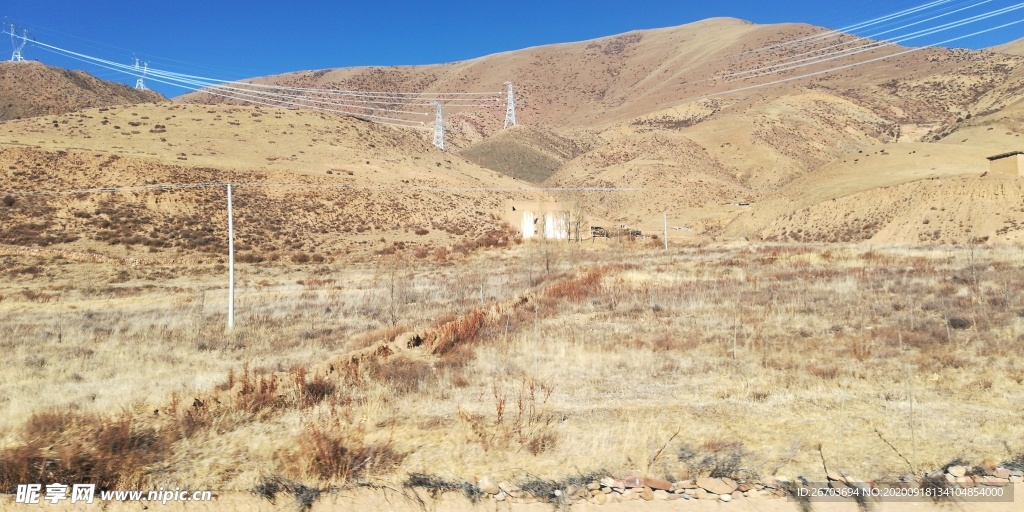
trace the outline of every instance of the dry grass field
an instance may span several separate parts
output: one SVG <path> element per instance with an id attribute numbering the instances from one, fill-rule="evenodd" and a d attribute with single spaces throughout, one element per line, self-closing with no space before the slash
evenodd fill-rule
<path id="1" fill-rule="evenodd" d="M 273 496 L 291 494 L 308 509 L 377 508 L 467 510 L 482 496 L 480 477 L 511 483 L 538 497 L 607 477 L 639 475 L 676 481 L 711 476 L 763 482 L 772 478 L 943 479 L 953 463 L 983 480 L 998 465 L 1024 471 L 1024 219 L 1022 177 L 990 174 L 986 156 L 1018 149 L 1024 126 L 1024 61 L 1014 44 L 992 52 L 933 48 L 811 79 L 723 94 L 762 81 L 724 76 L 816 49 L 811 42 L 775 52 L 764 47 L 824 30 L 804 25 L 757 25 L 733 19 L 714 19 L 683 26 L 504 53 L 445 65 L 300 72 L 251 80 L 276 85 L 372 91 L 494 92 L 514 79 L 521 125 L 501 132 L 501 109 L 445 109 L 449 151 L 437 151 L 428 130 L 407 130 L 321 112 L 238 105 L 199 92 L 168 101 L 41 65 L 0 66 L 0 207 L 0 476 L 0 492 L 24 483 L 91 482 L 103 489 L 206 488 L 217 492 L 216 510 L 271 510 L 291 505 Z M 559 203 L 584 233 L 584 243 L 519 238 L 522 210 Z M 235 329 L 227 331 L 226 183 L 233 183 L 237 290 Z M 588 227 L 643 229 L 646 238 L 587 238 Z M 798 505 L 746 496 L 752 510 L 783 510 Z M 35 88 L 45 92 L 31 105 L 17 93 Z M 552 509 L 523 499 L 516 510 Z M 667 216 L 671 249 L 659 239 Z M 870 58 L 902 50 L 880 46 Z M 700 498 L 695 511 L 721 503 Z M 623 502 L 601 510 L 631 510 Z"/>
<path id="2" fill-rule="evenodd" d="M 224 267 L 122 266 L 12 253 L 2 255 L 3 412 L 5 437 L 0 462 L 3 486 L 37 480 L 93 481 L 114 489 L 171 485 L 244 492 L 273 477 L 317 488 L 367 481 L 398 485 L 419 473 L 458 483 L 486 474 L 520 483 L 633 472 L 674 479 L 705 475 L 825 477 L 823 467 L 868 479 L 923 474 L 954 460 L 1002 462 L 1023 458 L 1024 361 L 1021 357 L 1024 275 L 1019 250 L 982 247 L 925 248 L 842 245 L 716 244 L 658 250 L 638 245 L 525 243 L 511 249 L 481 252 L 450 261 L 388 259 L 366 265 L 278 263 L 240 266 L 237 329 L 224 332 Z"/>

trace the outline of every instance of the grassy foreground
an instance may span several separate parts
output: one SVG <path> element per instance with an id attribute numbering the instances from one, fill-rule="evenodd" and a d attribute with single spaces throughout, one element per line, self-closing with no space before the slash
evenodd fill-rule
<path id="1" fill-rule="evenodd" d="M 108 488 L 184 487 L 244 491 L 276 478 L 316 487 L 357 482 L 404 482 L 418 473 L 458 482 L 486 475 L 511 481 L 558 480 L 573 476 L 634 472 L 673 479 L 707 475 L 824 477 L 825 468 L 865 478 L 922 474 L 957 458 L 976 463 L 1024 459 L 1024 426 L 1018 405 L 1024 401 L 1024 257 L 1015 249 L 718 244 L 661 249 L 592 245 L 529 244 L 454 260 L 382 258 L 378 264 L 259 265 L 240 268 L 237 330 L 225 334 L 223 268 L 218 266 L 122 265 L 16 252 L 2 253 L 0 394 L 4 433 L 0 461 L 0 489 L 28 482 L 93 482 Z"/>

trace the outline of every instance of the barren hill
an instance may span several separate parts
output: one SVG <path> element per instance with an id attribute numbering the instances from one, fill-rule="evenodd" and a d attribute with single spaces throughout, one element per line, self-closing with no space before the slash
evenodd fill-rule
<path id="1" fill-rule="evenodd" d="M 105 254 L 162 259 L 223 254 L 226 223 L 224 186 L 175 189 L 173 184 L 236 183 L 236 223 L 242 259 L 366 256 L 403 250 L 425 254 L 484 243 L 509 243 L 501 217 L 508 199 L 541 198 L 530 184 L 481 168 L 461 158 L 435 150 L 424 133 L 368 123 L 351 118 L 310 112 L 235 106 L 201 106 L 164 103 L 101 108 L 0 124 L 0 182 L 12 199 L 0 207 L 0 216 L 7 226 L 0 243 L 95 250 Z M 153 189 L 158 185 L 172 185 L 171 189 Z M 83 189 L 90 193 L 68 192 Z"/>
<path id="2" fill-rule="evenodd" d="M 1007 43 L 989 48 L 990 51 L 1024 56 L 1024 39 L 1019 39 Z"/>
<path id="3" fill-rule="evenodd" d="M 1012 108 L 1024 86 L 1024 58 L 1006 53 L 932 48 L 906 53 L 909 49 L 893 45 L 799 69 L 785 69 L 784 60 L 803 53 L 820 54 L 835 40 L 764 50 L 773 44 L 821 32 L 821 28 L 799 24 L 761 25 L 723 17 L 673 28 L 639 31 L 588 41 L 531 48 L 456 63 L 415 67 L 334 69 L 259 78 L 253 81 L 291 86 L 426 92 L 499 91 L 505 79 L 515 82 L 522 128 L 502 132 L 500 110 L 453 108 L 445 111 L 452 146 L 471 161 L 506 174 L 562 188 L 628 188 L 615 193 L 582 192 L 562 195 L 566 202 L 586 202 L 589 216 L 595 223 L 615 222 L 660 232 L 661 211 L 667 212 L 671 226 L 680 232 L 773 237 L 764 227 L 791 213 L 781 206 L 792 196 L 832 186 L 831 177 L 846 164 L 851 172 L 886 177 L 874 185 L 868 178 L 857 192 L 928 176 L 936 160 L 953 156 L 946 174 L 971 173 L 979 176 L 987 164 L 983 156 L 1013 149 L 1011 140 L 956 135 L 979 122 L 992 122 L 1002 131 L 1019 129 L 999 113 Z M 893 144 L 917 143 L 940 144 L 926 160 L 920 151 L 899 157 L 897 165 L 881 165 L 884 159 L 854 161 L 853 155 Z M 813 74 L 830 68 L 885 56 L 890 58 L 826 74 Z M 864 201 L 849 201 L 854 217 L 897 215 L 859 211 Z M 197 103 L 220 100 L 195 93 L 179 100 Z M 866 237 L 839 229 L 836 240 L 861 240 Z M 982 235 L 940 237 L 944 242 L 963 242 Z M 890 240 L 920 243 L 921 237 L 908 232 L 905 240 L 896 235 Z M 768 82 L 813 73 L 810 77 L 774 84 Z M 772 71 L 743 74 L 752 68 Z M 959 191 L 949 181 L 951 197 Z M 886 154 L 903 155 L 900 148 Z"/>
<path id="4" fill-rule="evenodd" d="M 36 62 L 0 62 L 0 121 L 71 112 L 92 107 L 166 101 L 164 97 L 154 91 L 140 91 L 123 84 L 101 80 L 83 71 L 74 71 L 52 67 Z"/>

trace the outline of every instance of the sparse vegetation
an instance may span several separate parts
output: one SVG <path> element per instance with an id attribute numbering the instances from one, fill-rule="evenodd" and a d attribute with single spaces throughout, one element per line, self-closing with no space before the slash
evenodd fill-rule
<path id="1" fill-rule="evenodd" d="M 983 249 L 941 251 L 827 246 L 691 247 L 672 252 L 633 248 L 629 265 L 614 264 L 611 253 L 560 247 L 552 272 L 531 276 L 526 266 L 532 243 L 486 255 L 485 308 L 473 297 L 479 290 L 454 287 L 461 268 L 418 259 L 414 269 L 399 322 L 416 328 L 418 343 L 383 345 L 411 330 L 379 314 L 390 295 L 388 280 L 365 281 L 365 269 L 329 265 L 296 280 L 292 262 L 264 265 L 246 281 L 236 333 L 225 336 L 219 306 L 190 287 L 175 289 L 161 269 L 142 267 L 126 273 L 127 283 L 167 283 L 156 289 L 130 288 L 102 312 L 70 308 L 105 291 L 80 289 L 74 268 L 40 263 L 48 288 L 62 291 L 49 305 L 62 310 L 60 341 L 48 316 L 13 315 L 0 334 L 12 343 L 9 360 L 23 377 L 2 383 L 5 395 L 16 396 L 42 384 L 61 390 L 32 409 L 8 409 L 5 418 L 13 433 L 0 460 L 6 486 L 48 464 L 46 460 L 75 461 L 79 451 L 93 463 L 54 468 L 117 488 L 199 478 L 231 488 L 252 486 L 221 470 L 196 475 L 192 466 L 173 466 L 168 476 L 147 469 L 181 457 L 183 446 L 195 446 L 188 457 L 205 458 L 208 440 L 246 437 L 245 443 L 217 452 L 244 472 L 277 475 L 260 488 L 269 493 L 275 481 L 307 489 L 421 473 L 429 467 L 466 478 L 514 464 L 546 482 L 565 478 L 564 460 L 571 459 L 583 471 L 644 471 L 655 475 L 747 477 L 820 469 L 818 443 L 830 467 L 857 474 L 907 472 L 905 456 L 917 467 L 938 467 L 955 455 L 977 460 L 1000 456 L 1002 441 L 1020 437 L 1016 420 L 992 401 L 1024 394 L 1024 376 L 1013 336 L 1024 278 L 1010 253 Z M 132 340 L 149 363 L 143 375 L 115 355 L 123 340 Z M 991 405 L 982 428 L 961 413 L 960 401 Z M 174 377 L 185 364 L 200 386 L 183 393 Z M 801 422 L 834 424 L 842 432 L 786 428 Z M 38 339 L 30 362 L 16 343 L 22 335 Z M 257 451 L 236 452 L 254 435 L 270 444 Z M 277 448 L 282 431 L 271 425 L 294 425 L 295 437 Z M 30 301 L 1 290 L 4 309 Z M 440 439 L 456 439 L 465 456 L 455 459 Z M 178 306 L 138 306 L 157 297 Z M 909 416 L 907 388 L 912 388 L 916 415 Z M 104 393 L 88 398 L 91 386 L 103 383 Z M 931 433 L 910 443 L 910 429 Z M 32 276 L 12 273 L 15 287 Z M 598 441 L 604 450 L 580 449 Z M 29 262 L 7 258 L 17 269 Z M 219 280 L 221 270 L 199 280 Z"/>

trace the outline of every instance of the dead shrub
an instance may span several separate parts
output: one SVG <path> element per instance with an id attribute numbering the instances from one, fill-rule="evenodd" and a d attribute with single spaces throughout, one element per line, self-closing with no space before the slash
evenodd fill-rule
<path id="1" fill-rule="evenodd" d="M 685 445 L 680 447 L 677 457 L 677 461 L 688 464 L 691 474 L 708 476 L 714 478 L 728 477 L 735 478 L 744 472 L 742 466 L 746 451 L 741 441 L 735 440 L 728 440 L 721 438 L 712 438 L 696 448 Z"/>
<path id="2" fill-rule="evenodd" d="M 298 399 L 298 404 L 302 407 L 312 407 L 322 402 L 336 393 L 337 389 L 335 384 L 324 376 L 320 374 L 315 374 L 311 380 L 307 380 L 307 376 L 305 368 L 299 368 L 293 375 L 296 392 Z"/>
<path id="3" fill-rule="evenodd" d="M 83 483 L 95 484 L 100 490 L 139 488 L 145 483 L 147 469 L 162 459 L 171 440 L 156 430 L 135 425 L 129 417 L 106 420 L 69 411 L 54 410 L 35 415 L 26 422 L 24 429 L 25 442 L 0 452 L 0 489 L 13 490 L 18 484 Z"/>
<path id="4" fill-rule="evenodd" d="M 323 481 L 333 481 L 348 482 L 368 475 L 387 473 L 397 467 L 404 460 L 405 455 L 396 451 L 390 438 L 382 441 L 370 441 L 365 422 L 351 424 L 337 409 L 332 408 L 330 412 L 312 417 L 307 417 L 304 421 L 304 434 L 298 440 L 300 461 L 303 473 Z"/>
<path id="5" fill-rule="evenodd" d="M 478 503 L 483 496 L 483 492 L 473 484 L 466 482 L 451 481 L 434 475 L 429 475 L 421 473 L 411 473 L 406 481 L 405 487 L 410 488 L 421 488 L 427 490 L 431 497 L 435 499 L 444 494 L 450 492 L 461 492 L 470 502 L 474 504 Z"/>
<path id="6" fill-rule="evenodd" d="M 840 367 L 835 364 L 828 363 L 826 364 L 817 364 L 808 366 L 807 371 L 816 377 L 825 380 L 835 380 L 841 373 Z"/>
<path id="7" fill-rule="evenodd" d="M 463 411 L 459 412 L 459 418 L 468 425 L 473 433 L 474 441 L 479 442 L 484 450 L 506 447 L 510 444 L 517 444 L 533 455 L 537 455 L 555 447 L 559 437 L 556 427 L 556 415 L 546 410 L 546 405 L 553 391 L 553 387 L 532 379 L 523 379 L 515 391 L 514 396 L 510 396 L 509 391 L 492 384 L 494 412 L 493 418 L 469 414 Z"/>
<path id="8" fill-rule="evenodd" d="M 439 324 L 434 327 L 427 340 L 431 347 L 434 354 L 443 355 L 459 345 L 474 341 L 486 323 L 487 317 L 485 312 L 479 309 L 475 309 L 465 314 Z"/>
<path id="9" fill-rule="evenodd" d="M 363 372 L 366 378 L 385 383 L 398 395 L 402 395 L 418 391 L 435 379 L 436 373 L 433 367 L 428 363 L 400 357 L 382 361 L 372 359 L 366 362 L 363 367 Z"/>

